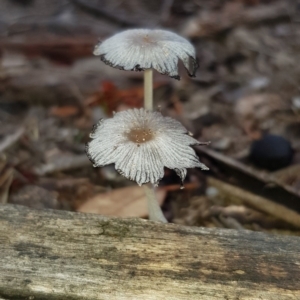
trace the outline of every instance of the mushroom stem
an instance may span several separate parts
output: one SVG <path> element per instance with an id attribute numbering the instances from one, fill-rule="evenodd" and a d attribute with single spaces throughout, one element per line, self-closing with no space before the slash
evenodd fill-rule
<path id="1" fill-rule="evenodd" d="M 148 206 L 149 220 L 162 222 L 163 223 L 168 223 L 168 222 L 164 216 L 156 198 L 155 190 L 154 185 L 150 184 L 145 184 L 147 185 L 144 185 L 145 192 L 147 199 Z M 151 69 L 146 69 L 144 72 L 144 108 L 150 111 L 154 110 L 153 109 L 153 70 Z"/>
<path id="2" fill-rule="evenodd" d="M 156 198 L 155 191 L 155 189 L 152 184 L 146 184 L 144 185 L 143 185 L 147 199 L 148 206 L 149 220 L 162 222 L 163 223 L 168 223 L 168 222 L 163 214 L 161 209 Z"/>
<path id="3" fill-rule="evenodd" d="M 146 69 L 144 72 L 144 108 L 151 111 L 153 110 L 153 70 L 151 69 Z"/>

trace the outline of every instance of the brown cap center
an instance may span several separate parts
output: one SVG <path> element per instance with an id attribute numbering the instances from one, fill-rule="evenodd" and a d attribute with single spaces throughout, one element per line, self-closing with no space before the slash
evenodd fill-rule
<path id="1" fill-rule="evenodd" d="M 154 40 L 153 37 L 152 37 L 147 34 L 142 37 L 144 38 L 142 38 L 144 43 L 147 44 L 156 44 L 155 38 Z"/>
<path id="2" fill-rule="evenodd" d="M 143 38 L 144 42 L 149 43 L 151 42 L 151 40 L 149 36 L 150 35 L 145 35 Z"/>
<path id="3" fill-rule="evenodd" d="M 139 144 L 147 142 L 153 139 L 153 132 L 149 129 L 133 128 L 135 129 L 131 129 L 129 133 L 127 135 L 129 140 L 135 143 Z"/>

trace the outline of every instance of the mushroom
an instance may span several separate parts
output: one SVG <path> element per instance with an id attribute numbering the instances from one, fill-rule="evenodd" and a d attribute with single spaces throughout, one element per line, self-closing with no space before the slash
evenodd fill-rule
<path id="1" fill-rule="evenodd" d="M 187 173 L 187 168 L 200 167 L 203 171 L 208 169 L 205 165 L 200 162 L 194 151 L 190 146 L 203 144 L 198 141 L 189 135 L 187 130 L 176 120 L 169 117 L 165 117 L 159 112 L 153 112 L 142 108 L 122 111 L 114 114 L 113 118 L 106 120 L 100 120 L 90 135 L 92 139 L 86 146 L 86 151 L 95 168 L 114 163 L 116 169 L 120 174 L 129 179 L 137 182 L 138 185 L 145 185 L 148 200 L 149 214 L 152 220 L 162 220 L 163 215 L 158 205 L 152 187 L 150 190 L 145 184 L 150 183 L 156 187 L 164 175 L 164 167 L 175 170 L 183 183 Z M 158 209 L 154 209 L 157 205 Z"/>
<path id="2" fill-rule="evenodd" d="M 165 30 L 131 29 L 119 33 L 96 45 L 94 51 L 94 55 L 99 56 L 101 60 L 109 66 L 123 70 L 144 71 L 144 109 L 121 112 L 115 114 L 113 118 L 105 121 L 100 121 L 91 134 L 92 141 L 87 144 L 86 152 L 95 167 L 113 163 L 118 171 L 127 178 L 134 180 L 140 185 L 144 185 L 148 201 L 149 219 L 166 223 L 167 222 L 156 200 L 153 185 L 156 186 L 164 174 L 164 166 L 175 170 L 183 182 L 186 175 L 186 168 L 199 167 L 204 170 L 209 169 L 201 163 L 190 145 L 208 144 L 200 143 L 188 135 L 188 131 L 177 121 L 163 116 L 158 112 L 153 112 L 153 68 L 159 72 L 179 80 L 178 67 L 178 60 L 182 61 L 189 75 L 194 78 L 197 66 L 194 47 L 185 39 L 174 33 Z"/>
<path id="3" fill-rule="evenodd" d="M 123 70 L 140 71 L 144 71 L 144 107 L 149 110 L 153 110 L 153 69 L 157 70 L 159 73 L 164 74 L 176 79 L 180 79 L 178 72 L 178 60 L 182 61 L 190 77 L 194 77 L 198 65 L 196 61 L 196 57 L 195 50 L 192 44 L 182 37 L 172 32 L 163 30 L 137 29 L 131 29 L 119 33 L 96 45 L 94 51 L 94 55 L 99 56 L 101 60 L 109 66 Z"/>

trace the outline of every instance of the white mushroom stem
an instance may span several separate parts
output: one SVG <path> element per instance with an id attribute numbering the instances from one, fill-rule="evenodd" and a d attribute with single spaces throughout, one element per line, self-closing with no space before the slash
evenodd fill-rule
<path id="1" fill-rule="evenodd" d="M 154 110 L 153 109 L 153 70 L 151 69 L 146 69 L 144 72 L 144 108 L 150 111 Z"/>
<path id="2" fill-rule="evenodd" d="M 144 185 L 145 192 L 147 199 L 149 216 L 149 220 L 162 222 L 163 223 L 168 223 L 165 217 L 164 216 L 156 198 L 154 185 L 150 184 L 145 184 L 147 185 Z M 152 69 L 148 69 L 144 71 L 144 108 L 150 111 L 154 110 L 153 109 L 153 71 Z"/>
<path id="3" fill-rule="evenodd" d="M 163 214 L 163 213 L 156 198 L 155 191 L 155 189 L 152 184 L 146 184 L 144 185 L 145 193 L 147 198 L 148 210 L 149 216 L 149 220 L 162 222 L 163 223 L 168 223 L 168 222 Z"/>

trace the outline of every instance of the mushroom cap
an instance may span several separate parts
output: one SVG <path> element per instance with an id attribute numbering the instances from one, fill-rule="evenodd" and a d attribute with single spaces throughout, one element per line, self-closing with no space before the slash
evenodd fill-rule
<path id="1" fill-rule="evenodd" d="M 132 109 L 116 113 L 112 118 L 105 120 L 100 120 L 90 135 L 92 139 L 86 146 L 86 152 L 95 167 L 99 167 L 114 163 L 117 171 L 128 179 L 135 181 L 140 185 L 148 182 L 157 185 L 164 175 L 164 166 L 175 171 L 182 181 L 186 178 L 187 168 L 192 168 L 197 167 L 203 170 L 209 170 L 206 166 L 200 162 L 196 154 L 191 145 L 199 145 L 200 142 L 188 135 L 188 131 L 177 121 L 169 117 L 162 116 L 160 112 L 153 112 L 142 109 Z"/>
<path id="2" fill-rule="evenodd" d="M 184 38 L 172 32 L 163 30 L 137 29 L 132 29 L 121 32 L 96 45 L 93 54 L 99 56 L 101 60 L 112 67 L 124 70 L 141 71 L 152 68 L 158 71 L 159 73 L 164 74 L 176 79 L 180 79 L 178 72 L 178 60 L 181 59 L 190 77 L 194 77 L 198 64 L 197 65 L 195 50 L 192 44 Z"/>

